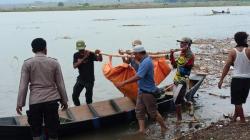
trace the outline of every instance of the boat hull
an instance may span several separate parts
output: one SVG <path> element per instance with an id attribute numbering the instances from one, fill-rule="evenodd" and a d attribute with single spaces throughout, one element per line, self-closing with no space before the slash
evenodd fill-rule
<path id="1" fill-rule="evenodd" d="M 94 103 L 90 105 L 84 105 L 77 107 L 72 107 L 65 111 L 59 111 L 60 117 L 64 119 L 64 122 L 61 122 L 59 133 L 60 137 L 82 133 L 90 131 L 97 130 L 109 127 L 113 127 L 115 125 L 129 123 L 136 120 L 135 113 L 135 103 L 127 97 L 122 97 L 116 99 Z M 17 139 L 23 139 L 27 140 L 31 139 L 30 128 L 27 122 L 26 116 L 18 116 L 12 117 L 0 118 L 0 138 L 8 140 Z M 159 112 L 164 112 L 173 111 L 175 108 L 172 96 L 167 95 L 157 100 L 158 108 Z M 191 77 L 191 87 L 187 93 L 186 98 L 191 99 L 199 88 L 203 81 L 205 77 L 204 75 L 195 75 Z M 80 112 L 84 110 L 86 112 Z M 87 113 L 86 110 L 90 110 Z M 85 117 L 89 115 L 89 118 Z"/>

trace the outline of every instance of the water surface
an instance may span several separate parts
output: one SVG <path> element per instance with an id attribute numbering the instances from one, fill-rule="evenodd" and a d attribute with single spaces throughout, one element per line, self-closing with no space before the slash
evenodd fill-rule
<path id="1" fill-rule="evenodd" d="M 32 56 L 30 44 L 32 40 L 37 37 L 42 37 L 47 40 L 48 48 L 48 56 L 57 58 L 61 65 L 65 81 L 67 91 L 70 101 L 70 105 L 72 105 L 71 95 L 78 71 L 73 69 L 72 63 L 75 50 L 75 42 L 80 39 L 86 40 L 87 49 L 93 50 L 100 49 L 104 52 L 109 53 L 115 53 L 119 49 L 130 49 L 132 40 L 137 39 L 141 39 L 146 49 L 152 51 L 168 50 L 171 48 L 178 48 L 177 40 L 184 36 L 188 36 L 194 39 L 199 38 L 216 38 L 221 39 L 233 36 L 236 31 L 245 31 L 250 32 L 250 7 L 229 7 L 232 14 L 222 15 L 211 15 L 211 9 L 217 10 L 226 9 L 225 7 L 218 7 L 210 8 L 202 7 L 200 8 L 179 8 L 157 9 L 110 10 L 74 11 L 36 12 L 0 13 L 0 35 L 1 39 L 0 44 L 1 48 L 0 57 L 1 61 L 0 78 L 0 117 L 16 115 L 15 111 L 18 87 L 21 67 L 24 60 Z M 229 93 L 228 89 L 224 90 L 218 90 L 217 87 L 213 87 L 197 93 L 201 96 L 197 99 L 197 114 L 204 120 L 215 120 L 225 112 L 229 112 L 234 108 L 230 104 L 230 99 L 223 100 L 205 94 L 206 92 Z M 122 94 L 107 80 L 104 77 L 101 69 L 103 64 L 107 59 L 105 58 L 103 63 L 96 63 L 95 66 L 95 72 L 96 78 L 94 90 L 94 101 L 99 101 L 122 96 Z M 130 139 L 140 139 L 132 133 L 137 130 L 136 123 L 128 126 L 122 126 L 117 128 L 91 134 L 84 134 L 71 139 L 123 139 L 124 137 Z M 171 82 L 172 76 L 171 74 L 165 82 Z M 116 64 L 120 63 L 121 59 L 113 59 Z M 85 102 L 83 93 L 80 98 L 83 104 Z M 149 139 L 159 138 L 154 136 Z M 246 112 L 250 112 L 249 107 Z M 173 115 L 171 119 L 175 119 Z M 162 139 L 168 139 L 167 137 Z"/>

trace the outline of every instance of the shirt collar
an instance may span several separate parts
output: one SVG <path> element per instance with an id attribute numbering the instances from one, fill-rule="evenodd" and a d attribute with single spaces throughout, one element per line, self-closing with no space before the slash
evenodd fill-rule
<path id="1" fill-rule="evenodd" d="M 35 57 L 45 57 L 47 56 L 43 53 L 38 52 L 38 53 L 35 54 Z"/>
<path id="2" fill-rule="evenodd" d="M 147 53 L 141 60 L 140 63 L 146 58 L 148 57 Z"/>

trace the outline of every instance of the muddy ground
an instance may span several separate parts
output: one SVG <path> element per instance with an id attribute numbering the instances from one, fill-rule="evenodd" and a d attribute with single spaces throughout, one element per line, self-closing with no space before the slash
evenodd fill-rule
<path id="1" fill-rule="evenodd" d="M 231 122 L 227 120 L 222 120 L 215 123 L 213 123 L 208 127 L 204 129 L 202 129 L 198 131 L 187 134 L 184 136 L 177 138 L 177 140 L 249 140 L 250 138 L 250 123 L 248 122 L 245 124 L 244 124 L 237 122 Z M 250 119 L 249 117 L 246 119 Z"/>

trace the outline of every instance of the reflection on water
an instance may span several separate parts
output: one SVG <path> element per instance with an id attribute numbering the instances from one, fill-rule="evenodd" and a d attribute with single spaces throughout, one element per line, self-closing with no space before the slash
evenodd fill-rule
<path id="1" fill-rule="evenodd" d="M 235 32 L 243 30 L 250 33 L 250 12 L 249 7 L 229 7 L 232 14 L 207 16 L 211 13 L 211 8 L 180 8 L 158 9 L 109 10 L 45 12 L 38 12 L 0 13 L 1 22 L 0 23 L 1 48 L 0 57 L 1 61 L 0 78 L 1 76 L 0 85 L 0 117 L 15 115 L 15 110 L 20 72 L 22 62 L 33 55 L 31 51 L 30 43 L 34 37 L 42 37 L 46 39 L 48 43 L 48 55 L 57 58 L 61 65 L 65 81 L 67 91 L 70 98 L 70 104 L 72 105 L 71 95 L 73 86 L 75 82 L 78 70 L 74 70 L 72 64 L 73 55 L 75 51 L 75 42 L 79 39 L 84 39 L 87 45 L 87 49 L 94 50 L 98 48 L 107 53 L 113 53 L 120 49 L 130 49 L 131 41 L 135 39 L 141 39 L 146 49 L 152 51 L 159 51 L 178 47 L 176 40 L 184 36 L 189 36 L 193 38 L 220 38 L 232 37 Z M 153 124 L 149 125 L 150 131 L 150 136 L 146 137 L 135 134 L 137 128 L 137 124 L 119 126 L 111 129 L 107 129 L 91 133 L 84 133 L 80 136 L 71 137 L 66 139 L 74 140 L 81 139 L 113 139 L 117 140 L 130 139 L 165 139 L 174 138 L 173 133 L 181 133 L 191 126 L 187 124 L 179 129 L 174 127 L 175 116 L 168 113 L 166 121 L 170 128 L 169 132 L 163 138 L 159 133 L 159 127 Z M 214 121 L 225 113 L 231 112 L 233 107 L 230 103 L 230 99 L 221 99 L 206 94 L 212 92 L 227 94 L 229 89 L 217 91 L 217 87 L 211 87 L 203 92 L 197 92 L 200 96 L 196 100 L 196 116 L 203 122 L 207 123 Z M 95 72 L 96 78 L 94 90 L 94 101 L 99 101 L 122 96 L 116 88 L 107 80 L 104 77 L 101 70 L 103 63 L 95 63 Z M 113 59 L 115 65 L 122 61 L 119 59 Z M 213 7 L 214 10 L 224 9 L 222 7 Z M 147 25 L 145 26 L 122 26 L 124 25 Z M 165 81 L 170 82 L 172 78 L 172 75 Z M 80 97 L 84 102 L 84 93 Z M 245 109 L 249 114 L 248 104 Z M 105 57 L 104 62 L 108 60 Z"/>

